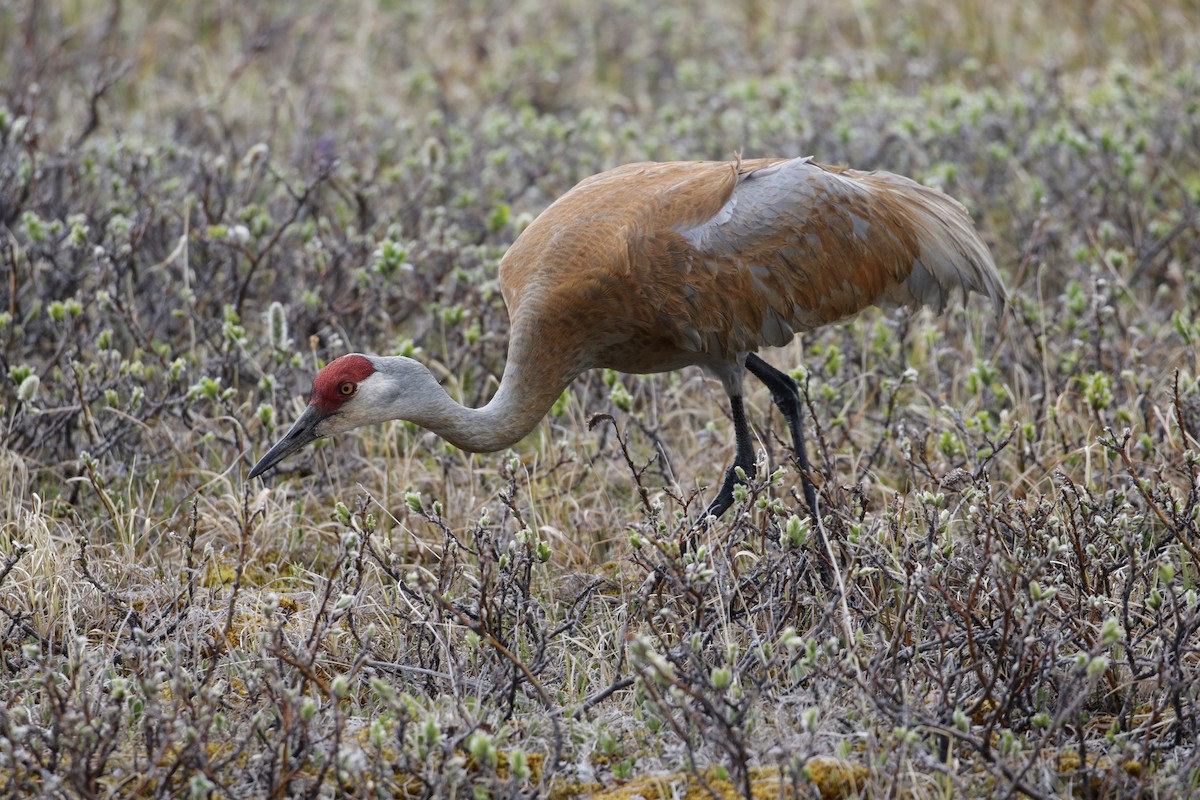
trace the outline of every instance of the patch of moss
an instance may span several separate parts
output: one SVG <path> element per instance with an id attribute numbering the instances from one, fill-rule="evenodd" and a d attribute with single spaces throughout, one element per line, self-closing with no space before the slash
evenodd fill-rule
<path id="1" fill-rule="evenodd" d="M 567 786 L 559 786 L 551 791 L 551 796 L 559 798 L 588 797 L 592 800 L 633 800 L 638 797 L 647 800 L 666 800 L 683 797 L 687 800 L 708 800 L 714 797 L 730 800 L 742 798 L 741 787 L 726 778 L 718 777 L 716 770 L 709 768 L 698 778 L 694 774 L 678 773 L 641 776 L 615 787 L 598 790 L 591 784 L 579 784 L 574 792 Z M 828 757 L 814 757 L 805 764 L 803 773 L 824 800 L 838 800 L 852 796 L 863 787 L 868 773 L 864 766 Z M 790 777 L 778 767 L 758 767 L 750 770 L 751 798 L 775 798 L 789 793 Z"/>

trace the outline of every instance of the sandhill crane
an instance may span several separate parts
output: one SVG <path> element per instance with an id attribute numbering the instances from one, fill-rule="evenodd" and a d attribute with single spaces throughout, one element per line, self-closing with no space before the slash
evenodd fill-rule
<path id="1" fill-rule="evenodd" d="M 870 305 L 944 308 L 953 289 L 982 293 L 1002 311 L 1006 293 L 988 250 L 976 232 L 966 208 L 944 194 L 896 174 L 823 166 L 808 158 L 630 164 L 587 178 L 550 206 L 518 238 L 501 261 L 498 277 L 510 317 L 510 348 L 499 388 L 487 406 L 471 410 L 452 400 L 425 366 L 410 358 L 350 354 L 333 360 L 314 378 L 310 404 L 287 433 L 249 472 L 252 479 L 314 439 L 395 418 L 412 421 L 466 451 L 485 452 L 506 448 L 529 434 L 572 380 L 586 370 L 604 367 L 628 373 L 654 373 L 698 364 L 721 381 L 730 401 L 736 445 L 734 462 L 706 513 L 719 517 L 732 503 L 737 468 L 754 475 L 755 457 L 743 405 L 743 376 L 747 370 L 766 385 L 789 427 L 809 509 L 818 512 L 804 440 L 797 383 L 755 354 L 761 347 L 786 345 L 796 334 L 851 317 Z"/>

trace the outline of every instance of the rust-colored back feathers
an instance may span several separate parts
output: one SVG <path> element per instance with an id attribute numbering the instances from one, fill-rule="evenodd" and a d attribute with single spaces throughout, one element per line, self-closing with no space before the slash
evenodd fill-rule
<path id="1" fill-rule="evenodd" d="M 852 316 L 870 305 L 944 306 L 953 290 L 983 292 L 1000 309 L 1006 296 L 989 253 L 961 205 L 944 194 L 894 174 L 827 167 L 806 159 L 760 159 L 737 162 L 633 163 L 584 180 L 545 211 L 512 246 L 501 264 L 500 282 L 512 319 L 514 335 L 538 353 L 531 362 L 573 373 L 600 366 L 631 372 L 650 372 L 737 359 L 762 347 L 785 345 L 795 334 Z"/>

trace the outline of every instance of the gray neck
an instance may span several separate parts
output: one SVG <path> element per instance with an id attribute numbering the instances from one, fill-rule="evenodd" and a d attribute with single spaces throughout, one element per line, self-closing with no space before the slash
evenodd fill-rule
<path id="1" fill-rule="evenodd" d="M 473 452 L 491 452 L 504 449 L 518 442 L 533 430 L 579 371 L 574 364 L 564 364 L 563 353 L 553 351 L 554 342 L 546 337 L 518 337 L 510 343 L 509 357 L 497 392 L 484 407 L 476 409 L 464 407 L 450 397 L 426 368 L 413 360 L 399 357 L 376 359 L 377 368 L 392 375 L 405 390 L 380 405 L 391 406 L 384 412 L 389 419 L 407 419 L 431 431 L 460 449 Z"/>
<path id="2" fill-rule="evenodd" d="M 508 448 L 528 435 L 547 414 L 569 381 L 556 381 L 544 384 L 526 379 L 510 361 L 505 370 L 500 386 L 490 402 L 476 410 L 460 405 L 443 393 L 445 400 L 437 420 L 430 420 L 424 426 L 458 448 L 473 452 L 492 452 Z"/>

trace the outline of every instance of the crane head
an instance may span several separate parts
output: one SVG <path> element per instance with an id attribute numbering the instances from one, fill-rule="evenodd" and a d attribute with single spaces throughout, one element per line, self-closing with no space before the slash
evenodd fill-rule
<path id="1" fill-rule="evenodd" d="M 357 353 L 337 358 L 320 371 L 314 379 L 309 404 L 284 437 L 259 460 L 249 473 L 249 478 L 255 477 L 314 440 L 364 424 L 358 414 L 348 413 L 355 407 L 361 386 L 376 373 L 376 366 L 369 357 Z"/>

